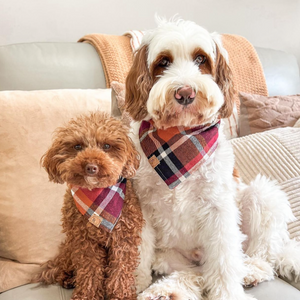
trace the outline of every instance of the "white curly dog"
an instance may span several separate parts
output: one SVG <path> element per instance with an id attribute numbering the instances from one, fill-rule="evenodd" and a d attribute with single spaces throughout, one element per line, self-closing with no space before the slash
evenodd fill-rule
<path id="1" fill-rule="evenodd" d="M 300 273 L 300 243 L 290 239 L 286 224 L 294 219 L 286 196 L 275 183 L 259 175 L 248 187 L 233 177 L 234 163 L 233 150 L 218 128 L 219 120 L 230 116 L 233 109 L 233 84 L 226 51 L 222 46 L 220 35 L 213 34 L 192 22 L 178 19 L 169 21 L 161 19 L 156 29 L 146 32 L 141 45 L 135 55 L 133 64 L 126 81 L 126 108 L 134 121 L 132 138 L 141 156 L 140 167 L 134 179 L 134 186 L 140 200 L 146 224 L 142 235 L 141 261 L 137 274 L 137 282 L 140 299 L 180 299 L 241 300 L 254 298 L 244 292 L 243 285 L 253 285 L 273 278 L 275 271 L 289 278 L 293 273 L 297 278 Z M 192 155 L 192 149 L 184 146 L 187 140 L 192 141 L 196 130 L 200 135 L 194 144 L 201 143 L 199 147 L 205 149 L 201 159 L 194 164 L 190 171 L 182 173 L 176 162 L 172 161 L 172 153 L 176 153 L 177 148 L 184 153 L 182 160 Z M 167 135 L 167 140 L 172 138 L 174 127 L 183 137 L 176 137 L 176 142 L 164 149 L 164 141 L 160 141 L 161 136 Z M 172 174 L 161 174 L 157 166 L 164 162 L 173 170 Z M 169 275 L 151 285 L 151 270 L 159 274 Z M 153 158 L 147 151 L 153 146 L 160 153 Z M 176 176 L 176 180 L 171 183 L 162 179 Z M 148 141 L 143 149 L 143 139 Z M 201 136 L 205 131 L 209 138 Z M 207 143 L 211 147 L 206 149 Z"/>

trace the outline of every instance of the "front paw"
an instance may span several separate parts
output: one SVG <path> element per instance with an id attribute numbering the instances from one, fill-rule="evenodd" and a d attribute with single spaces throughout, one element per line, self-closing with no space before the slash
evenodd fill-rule
<path id="1" fill-rule="evenodd" d="M 260 283 L 266 281 L 268 281 L 274 279 L 274 273 L 273 269 L 271 265 L 265 261 L 259 258 L 251 257 L 253 258 L 248 258 L 245 262 L 248 268 L 248 273 L 246 277 L 245 276 L 243 285 L 246 287 L 252 287 L 256 286 Z"/>
<path id="2" fill-rule="evenodd" d="M 170 275 L 170 276 L 161 279 L 153 284 L 143 292 L 138 295 L 138 300 L 201 300 L 201 294 L 200 289 L 198 284 L 193 281 L 189 281 L 190 278 L 182 277 L 181 279 L 180 273 L 176 273 L 175 276 Z"/>
<path id="3" fill-rule="evenodd" d="M 148 293 L 149 292 L 144 292 L 138 295 L 138 300 L 173 300 L 182 299 L 177 297 L 179 296 L 175 294 L 177 293 L 169 293 L 165 291 L 161 290 L 162 291 L 155 291 Z"/>

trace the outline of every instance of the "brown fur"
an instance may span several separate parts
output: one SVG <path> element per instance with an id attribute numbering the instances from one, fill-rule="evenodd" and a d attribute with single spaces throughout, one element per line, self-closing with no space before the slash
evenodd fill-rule
<path id="1" fill-rule="evenodd" d="M 135 121 L 140 121 L 147 116 L 147 111 L 146 104 L 148 97 L 149 93 L 153 85 L 147 64 L 148 46 L 143 46 L 139 48 L 135 54 L 132 66 L 130 70 L 126 79 L 125 107 L 125 109 Z"/>
<path id="2" fill-rule="evenodd" d="M 239 170 L 236 168 L 234 168 L 233 171 L 233 176 L 234 180 L 238 183 L 240 183 L 240 179 Z"/>
<path id="3" fill-rule="evenodd" d="M 220 88 L 224 96 L 224 103 L 220 110 L 219 111 L 219 117 L 222 118 L 226 118 L 230 117 L 233 111 L 234 103 L 234 99 L 235 91 L 233 77 L 232 72 L 226 60 L 222 54 L 221 54 L 218 46 L 216 44 L 217 55 L 215 69 L 215 80 L 218 85 Z"/>
<path id="4" fill-rule="evenodd" d="M 85 216 L 81 215 L 76 206 L 69 188 L 67 189 L 62 210 L 62 222 L 63 230 L 66 234 L 66 238 L 60 247 L 59 255 L 52 260 L 47 262 L 44 271 L 38 276 L 37 280 L 46 284 L 58 283 L 65 288 L 75 288 L 71 299 L 87 299 L 91 300 L 98 299 L 136 299 L 136 294 L 134 273 L 139 263 L 139 254 L 138 247 L 141 242 L 141 233 L 143 222 L 142 215 L 138 200 L 133 190 L 131 182 L 127 180 L 125 199 L 121 217 L 111 233 L 107 232 L 100 227 L 98 228 L 91 224 Z M 42 164 L 48 172 L 51 181 L 76 185 L 87 188 L 105 187 L 115 184 L 120 176 L 132 177 L 139 165 L 138 154 L 128 136 L 128 129 L 119 121 L 114 119 L 103 113 L 98 112 L 87 116 L 82 116 L 70 121 L 68 125 L 57 130 L 52 146 L 42 158 Z M 98 183 L 86 182 L 84 167 L 86 163 L 93 163 L 99 166 Z M 81 151 L 75 150 L 74 146 L 80 144 L 84 147 Z M 110 144 L 110 149 L 105 149 L 104 144 Z"/>
<path id="5" fill-rule="evenodd" d="M 192 54 L 193 61 L 194 60 L 200 55 L 204 57 L 205 57 L 205 62 L 199 65 L 199 69 L 201 70 L 201 74 L 213 74 L 214 71 L 212 65 L 213 67 L 213 62 L 209 55 L 208 55 L 200 48 L 196 48 Z"/>

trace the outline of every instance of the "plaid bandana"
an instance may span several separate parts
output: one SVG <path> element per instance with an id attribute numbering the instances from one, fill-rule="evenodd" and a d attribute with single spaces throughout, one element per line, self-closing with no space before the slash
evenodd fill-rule
<path id="1" fill-rule="evenodd" d="M 74 186 L 71 187 L 71 192 L 74 199 L 76 205 L 81 214 L 87 217 L 90 222 L 97 227 L 102 227 L 105 231 L 111 232 L 116 224 L 121 214 L 122 209 L 125 196 L 126 186 L 126 179 L 122 177 L 122 180 L 116 184 L 112 186 L 105 188 L 96 188 L 92 190 L 87 189 Z"/>
<path id="2" fill-rule="evenodd" d="M 165 130 L 155 128 L 152 120 L 148 121 L 142 121 L 139 132 L 139 137 L 141 146 L 150 164 L 164 181 L 170 189 L 173 189 L 190 176 L 192 172 L 198 168 L 207 161 L 214 152 L 218 144 L 218 129 L 220 125 L 220 121 L 215 124 L 207 126 L 200 126 L 191 128 L 179 126 L 180 127 L 172 127 Z"/>

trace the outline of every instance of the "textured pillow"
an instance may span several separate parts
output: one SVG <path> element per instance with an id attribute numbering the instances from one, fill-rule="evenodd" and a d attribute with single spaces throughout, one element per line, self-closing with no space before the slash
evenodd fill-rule
<path id="1" fill-rule="evenodd" d="M 75 115 L 89 111 L 102 110 L 110 112 L 111 100 L 111 89 L 106 90 L 62 90 L 40 91 L 18 91 L 0 92 L 0 154 L 0 285 L 0 292 L 29 282 L 33 274 L 39 270 L 39 264 L 44 262 L 56 255 L 59 245 L 63 238 L 60 225 L 62 201 L 66 186 L 48 182 L 48 175 L 40 166 L 40 158 L 46 151 L 51 143 L 52 132 Z"/>
<path id="2" fill-rule="evenodd" d="M 292 210 L 298 221 L 290 223 L 288 227 L 290 234 L 292 238 L 300 238 L 300 145 L 300 128 L 292 127 L 280 128 L 239 138 L 234 139 L 230 141 L 234 148 L 236 166 L 243 181 L 248 185 L 259 173 L 278 182 L 282 189 L 287 194 Z"/>
<path id="3" fill-rule="evenodd" d="M 249 94 L 240 92 L 239 96 L 240 100 L 239 132 L 239 136 L 243 136 L 254 133 L 262 132 L 264 131 L 281 127 L 293 126 L 300 117 L 300 95 L 282 96 L 276 96 L 270 97 L 253 94 Z"/>
<path id="4" fill-rule="evenodd" d="M 129 125 L 132 119 L 128 113 L 124 110 L 125 102 L 125 84 L 114 81 L 111 83 L 112 91 L 112 115 L 116 117 L 121 117 L 123 122 L 128 125 Z M 221 129 L 224 133 L 227 139 L 231 139 L 238 136 L 237 132 L 238 128 L 238 114 L 236 104 L 234 107 L 233 114 L 228 118 L 223 120 L 221 124 Z"/>

